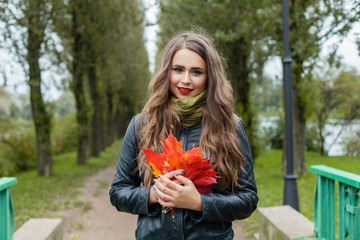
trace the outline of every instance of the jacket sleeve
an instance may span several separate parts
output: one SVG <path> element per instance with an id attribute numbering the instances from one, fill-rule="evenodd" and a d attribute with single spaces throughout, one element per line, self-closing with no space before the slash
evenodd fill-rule
<path id="1" fill-rule="evenodd" d="M 249 217 L 256 209 L 258 200 L 256 183 L 255 182 L 253 168 L 253 161 L 247 135 L 243 121 L 239 117 L 239 129 L 237 133 L 243 155 L 245 159 L 245 173 L 239 173 L 238 180 L 240 187 L 233 192 L 217 193 L 209 193 L 201 194 L 203 208 L 203 212 L 193 212 L 191 216 L 195 223 L 202 221 L 203 222 L 221 221 L 226 222 L 242 219 Z"/>
<path id="2" fill-rule="evenodd" d="M 120 152 L 120 154 L 114 178 L 112 182 L 110 192 L 109 190 L 111 204 L 116 207 L 118 211 L 128 212 L 134 214 L 139 214 L 152 216 L 157 215 L 161 212 L 161 208 L 155 204 L 149 209 L 148 206 L 149 188 L 141 186 L 141 180 L 137 170 L 136 172 L 137 165 L 138 143 L 135 130 L 135 116 L 131 121 L 128 127 L 123 140 Z"/>

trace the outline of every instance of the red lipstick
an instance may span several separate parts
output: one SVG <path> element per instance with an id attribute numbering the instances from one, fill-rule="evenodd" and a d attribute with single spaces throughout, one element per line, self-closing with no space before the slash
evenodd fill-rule
<path id="1" fill-rule="evenodd" d="M 188 94 L 192 92 L 194 90 L 187 88 L 177 87 L 180 93 L 183 94 Z"/>

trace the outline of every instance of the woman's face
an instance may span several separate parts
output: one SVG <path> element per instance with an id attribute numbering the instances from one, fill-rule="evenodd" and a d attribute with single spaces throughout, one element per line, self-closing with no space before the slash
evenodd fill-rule
<path id="1" fill-rule="evenodd" d="M 207 77 L 207 73 L 206 64 L 200 55 L 195 52 L 185 48 L 179 50 L 174 54 L 173 59 L 171 64 L 170 83 L 170 90 L 174 97 L 179 99 L 184 98 L 194 97 L 203 91 L 206 85 Z"/>

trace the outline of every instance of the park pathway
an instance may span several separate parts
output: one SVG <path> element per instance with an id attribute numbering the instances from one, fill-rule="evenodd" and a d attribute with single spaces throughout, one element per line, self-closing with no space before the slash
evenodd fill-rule
<path id="1" fill-rule="evenodd" d="M 137 216 L 126 213 L 119 212 L 110 204 L 108 192 L 115 170 L 115 166 L 111 166 L 98 171 L 95 175 L 86 178 L 83 185 L 80 190 L 80 193 L 75 202 L 77 207 L 70 209 L 53 212 L 51 215 L 59 216 L 64 219 L 63 236 L 64 240 L 78 239 L 79 240 L 130 240 L 134 239 L 134 232 L 135 232 Z M 234 223 L 235 240 L 246 240 L 250 239 L 249 235 L 244 232 L 242 223 Z"/>

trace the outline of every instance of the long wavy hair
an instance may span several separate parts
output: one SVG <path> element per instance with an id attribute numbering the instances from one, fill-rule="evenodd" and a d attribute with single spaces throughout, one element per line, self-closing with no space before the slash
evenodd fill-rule
<path id="1" fill-rule="evenodd" d="M 169 87 L 169 79 L 173 56 L 178 50 L 186 48 L 197 53 L 202 57 L 206 64 L 207 77 L 206 90 L 206 102 L 203 107 L 202 132 L 201 130 L 200 144 L 204 153 L 211 157 L 212 164 L 215 164 L 220 177 L 218 180 L 217 191 L 224 191 L 227 189 L 233 189 L 240 186 L 237 180 L 239 171 L 244 172 L 244 158 L 241 152 L 239 141 L 236 132 L 239 123 L 234 111 L 234 104 L 233 91 L 231 85 L 228 80 L 224 69 L 225 63 L 219 54 L 212 40 L 204 34 L 189 32 L 184 32 L 175 36 L 169 41 L 162 54 L 162 58 L 159 69 L 150 82 L 149 86 L 150 96 L 142 111 L 139 120 L 139 143 L 141 147 L 151 149 L 156 152 L 162 152 L 163 147 L 161 139 L 167 138 L 171 130 L 176 135 L 181 133 L 182 127 L 180 118 L 171 107 L 170 100 L 172 96 Z M 143 151 L 139 151 L 138 166 L 141 174 L 144 174 L 144 186 L 150 186 L 153 181 L 152 170 L 150 165 L 146 163 Z"/>

